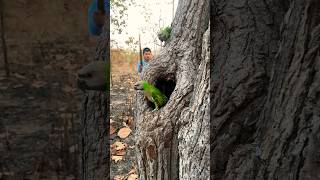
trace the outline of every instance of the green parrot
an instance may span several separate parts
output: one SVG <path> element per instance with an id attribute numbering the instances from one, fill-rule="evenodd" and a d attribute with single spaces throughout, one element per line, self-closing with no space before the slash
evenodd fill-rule
<path id="1" fill-rule="evenodd" d="M 142 90 L 149 101 L 151 101 L 155 106 L 155 110 L 154 108 L 153 112 L 159 110 L 160 107 L 164 106 L 167 102 L 168 100 L 166 96 L 158 89 L 154 86 L 145 81 L 139 81 L 134 85 L 134 89 L 137 90 Z"/>
<path id="2" fill-rule="evenodd" d="M 78 73 L 77 82 L 79 88 L 84 91 L 86 90 L 105 91 L 109 91 L 110 87 L 109 85 L 110 81 L 110 63 L 105 61 L 93 61 L 87 65 L 82 68 Z"/>

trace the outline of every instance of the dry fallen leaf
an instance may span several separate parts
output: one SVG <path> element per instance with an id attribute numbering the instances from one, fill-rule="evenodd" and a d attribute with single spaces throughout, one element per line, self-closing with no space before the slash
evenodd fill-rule
<path id="1" fill-rule="evenodd" d="M 124 148 L 123 150 L 118 150 L 116 151 L 116 155 L 120 156 L 124 156 L 126 152 Z"/>
<path id="2" fill-rule="evenodd" d="M 117 141 L 117 142 L 114 143 L 115 147 L 116 150 L 120 150 L 125 149 L 128 145 L 125 143 Z"/>
<path id="3" fill-rule="evenodd" d="M 131 132 L 131 129 L 127 127 L 123 127 L 125 128 L 121 128 L 118 132 L 118 136 L 121 138 L 125 138 L 128 137 Z"/>
<path id="4" fill-rule="evenodd" d="M 114 178 L 114 180 L 122 180 L 126 177 L 120 175 L 116 175 Z"/>
<path id="5" fill-rule="evenodd" d="M 115 162 L 123 160 L 123 156 L 117 156 L 115 155 L 110 158 L 115 161 Z"/>
<path id="6" fill-rule="evenodd" d="M 129 175 L 129 176 L 127 180 L 135 180 L 139 177 L 138 176 L 137 174 L 133 174 Z"/>

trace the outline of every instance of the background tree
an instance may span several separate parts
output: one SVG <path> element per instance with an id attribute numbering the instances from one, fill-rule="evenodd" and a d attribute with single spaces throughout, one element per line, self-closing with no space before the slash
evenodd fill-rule
<path id="1" fill-rule="evenodd" d="M 112 24 L 111 32 L 112 34 L 117 33 L 121 34 L 123 30 L 124 27 L 126 27 L 127 14 L 126 12 L 128 8 L 128 6 L 133 5 L 131 4 L 135 2 L 134 1 L 118 0 L 110 0 L 110 7 L 112 16 L 111 17 L 111 26 Z"/>
<path id="2" fill-rule="evenodd" d="M 1 39 L 3 55 L 5 71 L 6 71 L 6 75 L 8 76 L 10 75 L 10 71 L 9 66 L 7 54 L 7 48 L 5 36 L 5 20 L 4 15 L 5 5 L 3 1 L 4 0 L 0 0 L 0 27 Z"/>
<path id="3" fill-rule="evenodd" d="M 81 162 L 81 176 L 83 180 L 92 180 L 109 178 L 109 162 L 110 158 L 109 149 L 109 128 L 110 106 L 110 96 L 109 92 L 104 93 L 102 92 L 90 92 L 85 94 L 83 101 L 81 123 L 82 121 L 82 133 L 81 146 L 82 150 L 80 162 Z M 127 10 L 127 6 L 132 4 L 132 1 L 116 0 L 110 0 L 110 7 L 112 16 L 106 18 L 106 22 L 104 26 L 103 31 L 99 38 L 93 60 L 101 60 L 110 61 L 110 33 L 114 34 L 115 33 L 121 33 L 123 28 L 126 24 Z M 110 21 L 113 28 L 110 32 Z"/>
<path id="4" fill-rule="evenodd" d="M 319 118 L 320 114 L 319 94 L 320 90 L 320 42 L 320 0 L 263 1 L 227 0 L 226 1 L 214 0 L 212 4 L 212 35 L 213 39 L 212 48 L 213 62 L 211 74 L 211 113 L 211 136 L 212 140 L 211 153 L 211 171 L 212 179 L 289 179 L 293 180 L 320 179 L 320 174 L 319 158 L 320 150 Z"/>
<path id="5" fill-rule="evenodd" d="M 83 99 L 81 120 L 82 126 L 81 145 L 80 150 L 81 154 L 80 158 L 81 166 L 81 179 L 86 180 L 91 180 L 104 179 L 109 178 L 109 161 L 110 157 L 109 150 L 109 128 L 110 106 L 110 96 L 109 91 L 105 92 L 93 91 L 88 91 L 84 95 Z M 105 24 L 104 25 L 103 30 L 99 38 L 93 60 L 96 61 L 109 61 L 110 55 L 110 17 L 106 16 Z M 110 70 L 106 72 L 110 74 Z"/>
<path id="6" fill-rule="evenodd" d="M 172 24 L 172 38 L 155 59 L 151 61 L 147 70 L 143 72 L 142 78 L 153 84 L 166 94 L 169 100 L 165 106 L 156 112 L 151 112 L 153 108 L 141 92 L 137 94 L 135 121 L 135 134 L 137 142 L 137 148 L 139 179 L 206 179 L 209 175 L 209 59 L 209 0 L 200 1 L 196 0 L 179 1 L 175 17 Z"/>

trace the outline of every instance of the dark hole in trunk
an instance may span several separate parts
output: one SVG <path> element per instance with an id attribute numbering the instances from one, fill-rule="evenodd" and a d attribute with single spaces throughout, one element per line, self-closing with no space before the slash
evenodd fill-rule
<path id="1" fill-rule="evenodd" d="M 175 79 L 171 78 L 173 79 L 158 78 L 160 79 L 157 79 L 155 83 L 155 87 L 159 89 L 161 92 L 165 94 L 168 99 L 168 101 L 170 97 L 175 88 L 176 84 Z"/>
<path id="2" fill-rule="evenodd" d="M 147 100 L 147 106 L 151 108 L 152 110 L 156 108 L 155 107 L 154 103 L 150 102 L 152 101 Z"/>

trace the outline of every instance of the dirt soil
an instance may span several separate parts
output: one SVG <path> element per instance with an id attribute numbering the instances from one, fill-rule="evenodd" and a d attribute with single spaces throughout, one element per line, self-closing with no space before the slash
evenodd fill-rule
<path id="1" fill-rule="evenodd" d="M 112 83 L 110 95 L 111 99 L 111 119 L 110 134 L 111 156 L 110 162 L 111 164 L 111 179 L 126 179 L 130 176 L 132 179 L 136 174 L 136 163 L 134 145 L 135 147 L 133 133 L 134 135 L 133 122 L 133 113 L 134 111 L 133 106 L 135 95 L 135 91 L 133 88 L 134 84 L 139 78 L 131 62 L 133 62 L 120 58 L 114 58 L 111 62 L 112 64 L 111 69 L 112 79 Z M 130 134 L 126 137 L 120 138 L 118 134 L 120 129 L 129 129 Z M 116 146 L 120 143 L 122 143 L 123 147 Z"/>

